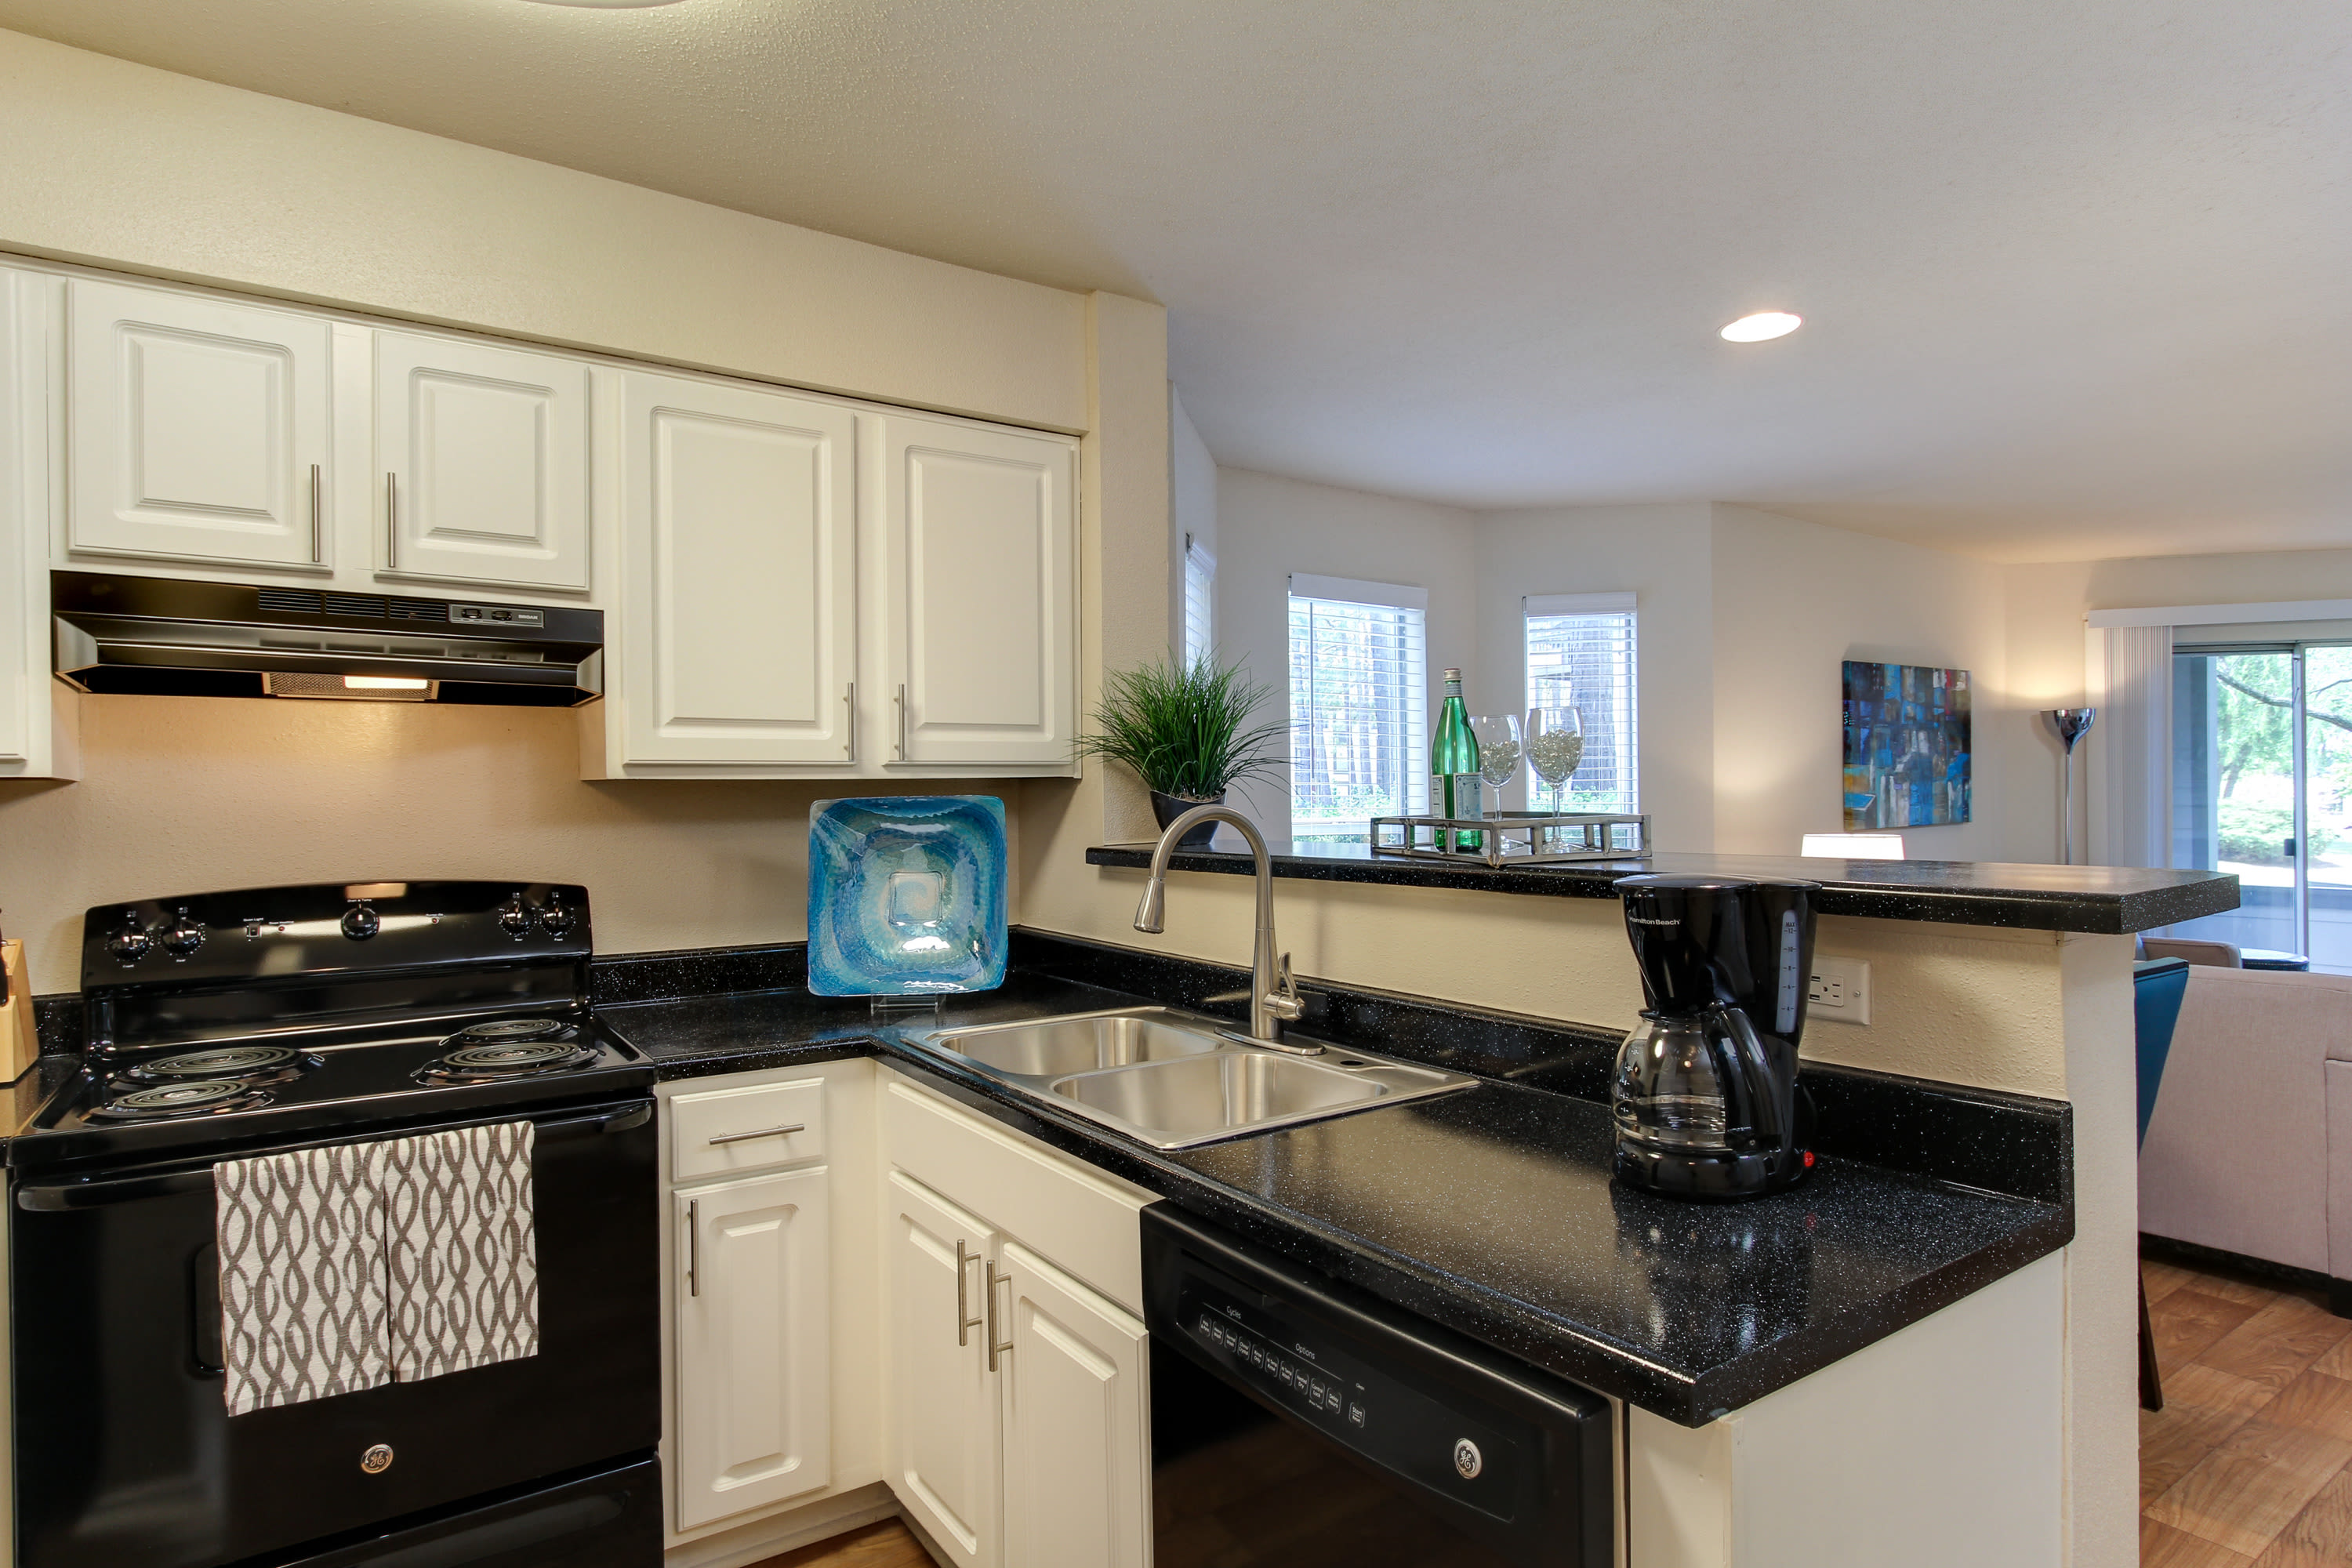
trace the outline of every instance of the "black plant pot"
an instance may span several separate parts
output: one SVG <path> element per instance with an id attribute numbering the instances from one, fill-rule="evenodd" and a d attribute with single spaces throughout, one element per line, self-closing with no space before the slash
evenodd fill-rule
<path id="1" fill-rule="evenodd" d="M 1223 803 L 1225 797 L 1222 791 L 1206 800 L 1192 799 L 1164 794 L 1154 789 L 1150 794 L 1155 817 L 1162 832 L 1186 811 L 1203 804 Z M 1177 847 L 1181 850 L 1207 850 L 1218 824 L 1212 821 L 1196 825 L 1179 840 Z"/>

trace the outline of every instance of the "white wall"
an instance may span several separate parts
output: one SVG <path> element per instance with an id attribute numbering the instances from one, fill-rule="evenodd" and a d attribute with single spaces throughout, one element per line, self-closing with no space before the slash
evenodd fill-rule
<path id="1" fill-rule="evenodd" d="M 1463 666 L 1469 704 L 1481 712 L 1485 688 L 1476 659 L 1476 559 L 1472 515 L 1467 511 L 1226 468 L 1217 473 L 1220 645 L 1226 658 L 1244 659 L 1254 679 L 1274 689 L 1264 713 L 1269 721 L 1287 723 L 1287 578 L 1292 572 L 1415 585 L 1428 589 L 1426 649 L 1431 721 L 1442 698 L 1442 668 Z M 1242 809 L 1261 824 L 1276 850 L 1288 847 L 1287 773 L 1246 786 L 1236 797 Z"/>
<path id="2" fill-rule="evenodd" d="M 1633 591 L 1636 595 L 1640 791 L 1656 843 L 1669 851 L 1707 850 L 1715 836 L 1714 736 L 1706 716 L 1714 678 L 1715 593 L 1708 563 L 1711 520 L 1706 503 L 1538 509 L 1479 514 L 1476 520 L 1481 687 L 1497 708 L 1525 711 L 1523 597 L 1532 595 Z M 1508 796 L 1514 809 L 1525 804 L 1525 773 Z"/>
<path id="3" fill-rule="evenodd" d="M 1181 657 L 1182 650 L 1184 552 L 1188 536 L 1213 558 L 1218 555 L 1217 470 L 1213 460 L 1171 385 L 1169 396 L 1171 422 L 1171 524 L 1169 533 L 1169 635 L 1171 651 Z M 1221 635 L 1221 628 L 1213 625 L 1213 637 Z M 1217 620 L 1213 602 L 1212 621 Z"/>
<path id="4" fill-rule="evenodd" d="M 1473 711 L 1524 711 L 1523 598 L 1531 595 L 1633 591 L 1638 606 L 1642 800 L 1664 849 L 1794 854 L 1805 831 L 1841 831 L 1841 662 L 1848 658 L 1969 668 L 1980 708 L 1976 816 L 1970 824 L 1910 830 L 1915 853 L 1942 859 L 2000 858 L 2007 639 L 1999 567 L 1737 506 L 1701 503 L 1539 509 L 1472 514 L 1234 470 L 1222 470 L 1220 604 L 1231 651 L 1248 651 L 1254 669 L 1279 669 L 1286 638 L 1281 603 L 1285 574 L 1304 571 L 1421 584 L 1431 588 L 1430 670 L 1461 661 Z M 1248 798 L 1265 821 L 1284 819 L 1278 793 L 1258 790 Z M 1472 600 L 1466 619 L 1450 605 L 1466 560 Z M 1514 809 L 1527 804 L 1525 773 L 1507 795 Z"/>
<path id="5" fill-rule="evenodd" d="M 1076 432 L 1089 428 L 1086 297 L 911 256 L 376 122 L 0 31 L 0 249 L 71 260 Z"/>
<path id="6" fill-rule="evenodd" d="M 1969 823 L 1903 829 L 1907 853 L 1920 858 L 1982 860 L 2004 858 L 2004 753 L 2012 738 L 2005 720 L 2007 646 L 2001 569 L 1948 553 L 1798 521 L 1746 507 L 1713 506 L 1714 650 L 1714 847 L 1727 853 L 1797 854 L 1804 832 L 1842 832 L 1842 661 L 1852 659 L 1969 669 L 1974 707 L 1973 811 Z"/>

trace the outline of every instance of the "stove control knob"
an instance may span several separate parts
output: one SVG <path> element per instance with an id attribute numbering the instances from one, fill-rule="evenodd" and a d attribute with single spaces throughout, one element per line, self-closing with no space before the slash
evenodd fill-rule
<path id="1" fill-rule="evenodd" d="M 373 937 L 381 929 L 381 921 L 376 911 L 365 903 L 358 903 L 347 910 L 340 923 L 342 933 L 351 940 L 362 941 Z"/>
<path id="2" fill-rule="evenodd" d="M 551 890 L 539 913 L 539 923 L 550 935 L 560 940 L 569 934 L 577 923 L 577 911 L 562 903 L 561 892 Z"/>
<path id="3" fill-rule="evenodd" d="M 508 933 L 519 940 L 528 935 L 537 921 L 536 914 L 519 890 L 498 911 L 498 923 Z"/>
<path id="4" fill-rule="evenodd" d="M 150 933 L 141 924 L 136 909 L 125 909 L 121 928 L 107 940 L 106 947 L 109 953 L 126 967 L 135 964 L 148 953 L 153 942 Z"/>
<path id="5" fill-rule="evenodd" d="M 184 905 L 177 910 L 173 921 L 160 932 L 160 943 L 163 950 L 176 960 L 184 961 L 202 948 L 206 939 L 206 929 L 189 916 Z"/>

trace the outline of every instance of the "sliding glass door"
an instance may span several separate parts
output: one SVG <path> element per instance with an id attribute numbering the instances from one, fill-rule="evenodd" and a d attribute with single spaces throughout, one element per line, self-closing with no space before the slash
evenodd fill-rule
<path id="1" fill-rule="evenodd" d="M 2352 644 L 2294 643 L 2267 646 L 2185 647 L 2176 650 L 2173 689 L 2173 863 L 2236 873 L 2243 889 L 2240 910 L 2175 927 L 2173 934 L 2229 942 L 2242 948 L 2309 956 L 2314 969 L 2352 973 Z"/>

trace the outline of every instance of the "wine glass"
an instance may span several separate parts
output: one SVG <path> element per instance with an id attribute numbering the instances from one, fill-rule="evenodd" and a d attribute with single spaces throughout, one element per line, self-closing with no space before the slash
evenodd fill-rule
<path id="1" fill-rule="evenodd" d="M 1480 773 L 1495 800 L 1494 812 L 1500 811 L 1501 791 L 1517 775 L 1523 754 L 1520 723 L 1517 714 L 1475 715 L 1469 721 L 1478 754 Z"/>
<path id="2" fill-rule="evenodd" d="M 1584 747 L 1580 717 L 1574 706 L 1537 706 L 1528 710 L 1526 730 L 1526 748 L 1530 769 L 1551 791 L 1550 814 L 1560 814 L 1562 789 L 1580 765 Z"/>

